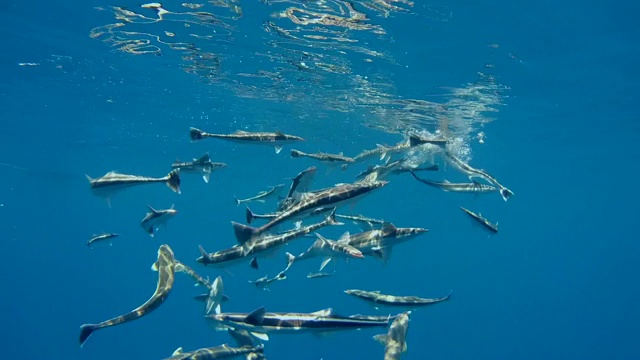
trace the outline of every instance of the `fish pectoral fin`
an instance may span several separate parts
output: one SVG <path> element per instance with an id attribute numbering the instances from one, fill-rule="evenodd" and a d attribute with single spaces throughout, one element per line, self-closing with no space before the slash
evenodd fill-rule
<path id="1" fill-rule="evenodd" d="M 151 269 L 153 271 L 158 271 L 158 261 L 156 261 L 152 264 Z"/>
<path id="2" fill-rule="evenodd" d="M 253 311 L 245 317 L 244 322 L 245 322 L 252 325 L 260 325 L 264 320 L 264 319 L 266 312 L 266 308 L 263 306 Z"/>
<path id="3" fill-rule="evenodd" d="M 275 146 L 275 153 L 278 154 L 281 152 L 282 148 L 282 146 Z"/>
<path id="4" fill-rule="evenodd" d="M 319 272 L 321 272 L 332 259 L 331 257 L 326 257 L 322 262 L 320 268 L 319 267 Z"/>
<path id="5" fill-rule="evenodd" d="M 156 210 L 151 206 L 147 204 L 147 206 L 150 212 L 154 214 L 156 214 L 159 212 Z"/>
<path id="6" fill-rule="evenodd" d="M 341 235 L 341 237 L 336 241 L 341 244 L 345 244 L 349 242 L 350 240 L 350 234 L 348 230 Z"/>
<path id="7" fill-rule="evenodd" d="M 172 354 L 172 356 L 178 355 L 183 353 L 183 349 L 182 347 L 178 347 Z"/>
<path id="8" fill-rule="evenodd" d="M 374 340 L 383 345 L 386 345 L 388 337 L 386 334 L 377 334 L 379 335 L 374 335 L 373 338 Z"/>
<path id="9" fill-rule="evenodd" d="M 407 342 L 405 341 L 403 342 L 402 351 L 403 353 L 407 351 L 408 347 Z"/>
<path id="10" fill-rule="evenodd" d="M 263 341 L 269 341 L 269 337 L 268 335 L 264 333 L 250 332 L 251 335 L 256 338 Z"/>
<path id="11" fill-rule="evenodd" d="M 209 183 L 211 173 L 209 172 L 205 172 L 202 177 L 205 183 Z"/>

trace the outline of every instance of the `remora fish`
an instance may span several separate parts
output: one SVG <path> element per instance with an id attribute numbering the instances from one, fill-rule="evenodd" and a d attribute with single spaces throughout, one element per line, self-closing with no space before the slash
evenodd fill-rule
<path id="1" fill-rule="evenodd" d="M 189 352 L 184 352 L 182 347 L 175 350 L 171 357 L 166 358 L 163 360 L 204 360 L 227 359 L 231 359 L 243 357 L 249 359 L 248 355 L 252 354 L 259 355 L 258 357 L 252 357 L 252 359 L 264 359 L 263 353 L 264 351 L 264 345 L 252 346 L 245 346 L 237 348 L 231 347 L 226 344 L 208 348 L 204 348 Z"/>
<path id="2" fill-rule="evenodd" d="M 341 153 L 337 154 L 323 153 L 324 152 L 314 153 L 306 153 L 298 150 L 292 149 L 291 152 L 291 157 L 297 158 L 300 157 L 307 157 L 318 160 L 323 162 L 334 163 L 354 163 L 355 159 L 345 156 Z"/>
<path id="3" fill-rule="evenodd" d="M 386 222 L 380 230 L 372 230 L 354 234 L 344 233 L 338 242 L 348 244 L 362 251 L 363 254 L 368 255 L 370 254 L 386 262 L 390 259 L 392 247 L 402 242 L 404 242 L 428 231 L 428 229 L 420 228 L 396 228 L 393 224 Z"/>
<path id="4" fill-rule="evenodd" d="M 498 231 L 498 223 L 494 224 L 492 223 L 481 215 L 481 213 L 477 214 L 463 207 L 459 208 L 472 218 L 479 223 L 486 229 L 492 233 L 497 233 Z"/>
<path id="5" fill-rule="evenodd" d="M 159 247 L 157 261 L 153 264 L 152 269 L 158 272 L 158 280 L 156 290 L 149 300 L 132 311 L 125 314 L 102 322 L 97 324 L 85 324 L 81 326 L 79 341 L 82 346 L 94 331 L 103 328 L 117 325 L 137 319 L 149 313 L 159 307 L 167 298 L 172 288 L 174 280 L 174 274 L 175 258 L 172 250 L 168 245 L 164 244 Z"/>
<path id="6" fill-rule="evenodd" d="M 141 226 L 152 238 L 160 225 L 165 225 L 168 220 L 177 214 L 177 210 L 174 209 L 173 205 L 168 209 L 157 210 L 149 205 L 147 205 L 150 212 L 141 220 Z"/>
<path id="7" fill-rule="evenodd" d="M 282 271 L 272 278 L 268 278 L 268 276 L 265 276 L 256 280 L 249 280 L 248 282 L 253 284 L 257 287 L 259 287 L 265 290 L 269 291 L 268 286 L 272 283 L 278 281 L 285 280 L 287 279 L 286 275 L 285 271 Z"/>
<path id="8" fill-rule="evenodd" d="M 203 180 L 207 183 L 209 182 L 211 173 L 215 170 L 227 167 L 225 163 L 216 162 L 212 162 L 208 154 L 206 154 L 198 159 L 194 158 L 192 162 L 181 162 L 177 161 L 172 164 L 172 169 L 179 169 L 184 172 L 188 172 L 193 173 L 202 174 Z"/>
<path id="9" fill-rule="evenodd" d="M 500 189 L 500 193 L 505 202 L 515 193 L 510 190 L 502 185 L 492 176 L 483 170 L 476 169 L 465 163 L 456 157 L 452 154 L 447 151 L 445 153 L 447 157 L 453 165 L 466 174 L 471 178 L 475 177 L 479 177 L 491 183 L 492 183 Z"/>
<path id="10" fill-rule="evenodd" d="M 387 334 L 382 334 L 376 335 L 372 338 L 385 346 L 385 353 L 384 360 L 400 360 L 402 353 L 406 352 L 407 348 L 406 337 L 408 329 L 410 311 L 398 315 L 391 325 Z"/>
<path id="11" fill-rule="evenodd" d="M 317 272 L 315 273 L 311 273 L 307 274 L 307 278 L 310 279 L 325 277 L 333 276 L 334 274 L 335 273 Z"/>
<path id="12" fill-rule="evenodd" d="M 179 194 L 180 194 L 180 183 L 179 170 L 174 168 L 167 176 L 160 178 L 155 178 L 133 175 L 121 174 L 114 171 L 109 172 L 103 176 L 98 178 L 92 178 L 87 175 L 86 176 L 90 183 L 91 190 L 97 195 L 104 196 L 108 199 L 112 195 L 114 191 L 125 188 L 137 185 L 153 183 L 165 183 L 170 189 Z"/>
<path id="13" fill-rule="evenodd" d="M 218 329 L 232 328 L 246 330 L 256 337 L 265 341 L 269 340 L 267 333 L 279 332 L 286 333 L 314 332 L 319 333 L 375 327 L 388 327 L 391 317 L 342 316 L 335 314 L 332 309 L 326 309 L 311 313 L 267 313 L 265 308 L 261 307 L 250 313 L 224 313 L 206 316 L 212 320 Z"/>
<path id="14" fill-rule="evenodd" d="M 249 198 L 243 199 L 238 199 L 238 198 L 234 196 L 235 201 L 237 205 L 239 205 L 246 202 L 255 201 L 264 202 L 265 200 L 264 199 L 276 193 L 280 188 L 284 186 L 284 184 L 278 184 L 280 185 L 272 186 L 269 190 L 263 191 L 262 191 L 258 194 L 255 196 Z"/>
<path id="15" fill-rule="evenodd" d="M 321 272 L 329 261 L 336 257 L 353 258 L 365 258 L 361 251 L 356 248 L 345 243 L 340 243 L 336 241 L 328 240 L 316 232 L 317 239 L 309 249 L 297 256 L 293 256 L 287 252 L 288 260 L 289 258 L 288 265 L 290 267 L 293 262 L 312 258 L 318 256 L 323 256 L 325 257 L 319 270 Z"/>
<path id="16" fill-rule="evenodd" d="M 422 298 L 414 296 L 399 296 L 380 294 L 380 291 L 367 291 L 355 289 L 344 290 L 345 293 L 376 304 L 391 306 L 408 307 L 413 308 L 421 306 L 430 305 L 450 299 L 451 292 L 444 297 L 436 298 Z"/>
<path id="17" fill-rule="evenodd" d="M 267 254 L 277 250 L 281 246 L 296 238 L 306 235 L 320 228 L 330 225 L 343 225 L 335 220 L 335 208 L 324 220 L 324 221 L 278 235 L 258 237 L 249 242 L 246 242 L 243 246 L 239 245 L 209 254 L 200 246 L 201 255 L 196 261 L 206 265 L 212 265 L 225 266 L 237 261 L 248 258 L 252 256 Z"/>
<path id="18" fill-rule="evenodd" d="M 216 138 L 241 143 L 263 144 L 275 146 L 275 152 L 280 153 L 283 145 L 286 144 L 299 141 L 304 141 L 304 139 L 297 136 L 285 134 L 281 132 L 249 132 L 238 130 L 231 134 L 216 134 L 208 133 L 193 127 L 190 130 L 190 137 L 192 141 L 197 141 L 206 138 Z"/>
<path id="19" fill-rule="evenodd" d="M 232 222 L 235 235 L 239 243 L 242 244 L 254 237 L 258 236 L 275 226 L 293 217 L 313 210 L 320 207 L 335 207 L 349 200 L 354 200 L 357 198 L 370 193 L 376 189 L 384 186 L 389 183 L 386 181 L 363 181 L 350 184 L 343 184 L 315 193 L 311 194 L 297 202 L 289 208 L 279 214 L 273 219 L 266 224 L 256 228 L 234 222 Z"/>
<path id="20" fill-rule="evenodd" d="M 481 193 L 487 193 L 492 192 L 497 190 L 495 187 L 488 185 L 481 184 L 477 182 L 473 181 L 472 183 L 451 183 L 445 179 L 444 182 L 436 182 L 420 178 L 412 170 L 411 174 L 415 179 L 427 185 L 434 187 L 439 188 L 445 191 L 458 192 Z"/>
<path id="21" fill-rule="evenodd" d="M 105 240 L 114 238 L 120 236 L 120 234 L 114 233 L 106 233 L 104 234 L 96 235 L 87 241 L 87 245 L 90 246 L 95 242 Z"/>

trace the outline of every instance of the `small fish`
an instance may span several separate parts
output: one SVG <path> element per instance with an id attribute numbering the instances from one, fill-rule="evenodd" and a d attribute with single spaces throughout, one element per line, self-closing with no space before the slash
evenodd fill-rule
<path id="1" fill-rule="evenodd" d="M 141 226 L 152 238 L 160 225 L 165 225 L 168 220 L 177 214 L 177 210 L 175 210 L 173 205 L 168 209 L 157 210 L 147 204 L 149 211 L 141 222 Z"/>
<path id="2" fill-rule="evenodd" d="M 329 261 L 336 257 L 351 258 L 364 258 L 364 256 L 360 250 L 346 243 L 340 243 L 336 241 L 328 240 L 316 232 L 317 239 L 308 250 L 301 254 L 292 258 L 288 254 L 289 262 L 289 267 L 293 261 L 298 261 L 312 258 L 318 256 L 323 256 L 325 257 L 319 270 L 322 271 Z"/>
<path id="3" fill-rule="evenodd" d="M 268 286 L 272 283 L 277 281 L 286 280 L 287 278 L 285 272 L 286 271 L 281 271 L 279 274 L 272 278 L 268 278 L 268 276 L 265 276 L 256 280 L 250 280 L 247 282 L 254 284 L 255 286 L 263 289 L 269 291 Z"/>
<path id="4" fill-rule="evenodd" d="M 172 250 L 168 245 L 164 244 L 159 247 L 157 260 L 153 265 L 151 269 L 158 272 L 158 279 L 156 289 L 150 299 L 135 309 L 125 314 L 102 322 L 97 324 L 82 324 L 79 340 L 81 347 L 92 334 L 96 330 L 116 325 L 135 320 L 151 312 L 160 306 L 167 298 L 172 288 L 174 281 L 174 274 L 175 258 Z"/>
<path id="5" fill-rule="evenodd" d="M 173 355 L 163 360 L 204 360 L 227 359 L 241 358 L 258 360 L 259 359 L 265 359 L 263 354 L 264 350 L 264 345 L 261 344 L 256 346 L 244 346 L 237 348 L 231 347 L 226 344 L 208 348 L 204 348 L 188 352 L 183 351 L 182 347 L 180 347 L 173 352 Z"/>
<path id="6" fill-rule="evenodd" d="M 300 157 L 307 157 L 318 160 L 323 162 L 334 163 L 354 163 L 355 161 L 353 158 L 345 156 L 341 153 L 337 154 L 332 154 L 320 152 L 318 153 L 305 153 L 299 150 L 291 149 L 291 157 L 297 158 Z"/>
<path id="7" fill-rule="evenodd" d="M 420 178 L 412 170 L 411 174 L 415 179 L 427 185 L 434 187 L 439 188 L 445 191 L 457 192 L 474 193 L 486 193 L 493 192 L 497 190 L 495 187 L 488 185 L 481 184 L 477 182 L 473 181 L 472 183 L 451 183 L 445 179 L 444 182 L 436 182 Z"/>
<path id="8" fill-rule="evenodd" d="M 179 169 L 184 172 L 188 172 L 193 173 L 202 174 L 203 180 L 207 183 L 209 182 L 211 173 L 216 170 L 227 167 L 225 163 L 216 162 L 212 162 L 208 154 L 208 153 L 198 159 L 194 158 L 192 162 L 181 162 L 177 161 L 172 164 L 172 169 Z"/>
<path id="9" fill-rule="evenodd" d="M 493 224 L 488 220 L 486 218 L 482 217 L 481 212 L 477 214 L 463 207 L 459 208 L 480 224 L 482 225 L 482 227 L 492 233 L 497 233 L 498 231 L 498 223 Z"/>
<path id="10" fill-rule="evenodd" d="M 505 202 L 512 196 L 515 194 L 512 191 L 505 187 L 501 184 L 492 176 L 483 170 L 476 169 L 465 163 L 447 151 L 445 154 L 451 163 L 460 170 L 468 175 L 470 179 L 474 177 L 479 177 L 493 184 L 499 188 L 501 196 Z"/>
<path id="11" fill-rule="evenodd" d="M 167 176 L 160 178 L 153 178 L 134 175 L 121 174 L 114 171 L 112 171 L 99 178 L 92 178 L 87 175 L 86 176 L 90 183 L 90 188 L 95 195 L 105 197 L 109 204 L 110 198 L 116 191 L 133 186 L 152 183 L 165 183 L 170 189 L 179 194 L 180 194 L 180 183 L 179 170 L 174 168 Z"/>
<path id="12" fill-rule="evenodd" d="M 114 233 L 105 233 L 103 234 L 97 235 L 93 237 L 87 241 L 87 246 L 91 247 L 92 244 L 98 241 L 100 241 L 114 238 L 120 236 L 120 234 Z"/>
<path id="13" fill-rule="evenodd" d="M 354 160 L 359 161 L 364 160 L 371 157 L 378 156 L 380 160 L 390 161 L 392 154 L 398 154 L 406 152 L 412 148 L 416 146 L 422 145 L 428 143 L 429 141 L 414 134 L 406 136 L 404 140 L 393 146 L 384 145 L 378 144 L 376 148 L 371 150 L 366 150 L 361 153 L 354 158 Z"/>
<path id="14" fill-rule="evenodd" d="M 365 225 L 370 229 L 374 227 L 374 225 L 383 225 L 387 222 L 384 220 L 375 219 L 367 217 L 366 217 L 362 215 L 346 215 L 336 214 L 336 217 L 341 219 L 350 220 L 354 223 L 357 224 L 361 224 Z"/>
<path id="15" fill-rule="evenodd" d="M 216 134 L 208 133 L 196 128 L 191 127 L 190 130 L 190 137 L 192 141 L 197 141 L 206 138 L 216 138 L 241 143 L 263 144 L 268 145 L 275 146 L 275 151 L 277 154 L 281 151 L 284 144 L 301 141 L 305 140 L 299 136 L 289 135 L 278 131 L 276 132 L 249 132 L 238 130 L 231 134 Z"/>
<path id="16" fill-rule="evenodd" d="M 251 209 L 247 206 L 245 213 L 246 223 L 250 224 L 256 219 L 273 219 L 277 217 L 281 212 L 272 213 L 264 214 L 257 214 L 251 211 Z M 292 217 L 288 220 L 299 220 L 306 219 L 320 215 L 322 215 L 332 210 L 332 208 L 326 207 L 320 207 L 322 208 L 317 208 L 307 213 L 300 214 Z"/>
<path id="17" fill-rule="evenodd" d="M 428 232 L 428 229 L 422 228 L 399 228 L 387 221 L 380 230 L 370 230 L 354 234 L 344 233 L 337 242 L 348 244 L 362 251 L 363 255 L 371 255 L 385 262 L 390 260 L 392 249 L 394 246 Z"/>
<path id="18" fill-rule="evenodd" d="M 376 304 L 390 306 L 414 308 L 422 306 L 431 305 L 439 302 L 446 301 L 450 299 L 451 292 L 446 296 L 438 298 L 422 298 L 415 296 L 400 296 L 381 294 L 380 291 L 367 291 L 355 289 L 344 290 L 346 294 L 354 296 L 366 301 L 372 302 Z"/>
<path id="19" fill-rule="evenodd" d="M 235 201 L 236 205 L 240 205 L 242 203 L 253 201 L 264 202 L 266 198 L 272 195 L 276 194 L 277 191 L 284 186 L 284 184 L 280 184 L 275 186 L 271 186 L 269 190 L 263 191 L 262 191 L 258 194 L 255 196 L 249 198 L 243 199 L 238 199 L 238 198 L 234 196 Z"/>
<path id="20" fill-rule="evenodd" d="M 334 275 L 334 273 L 318 272 L 314 273 L 311 273 L 307 274 L 307 278 L 310 279 L 325 277 L 329 277 Z"/>
<path id="21" fill-rule="evenodd" d="M 387 334 L 374 335 L 373 339 L 385 346 L 385 353 L 384 360 L 400 360 L 403 353 L 407 351 L 407 346 L 406 337 L 410 320 L 409 319 L 410 311 L 398 315 L 391 325 Z"/>
<path id="22" fill-rule="evenodd" d="M 386 179 L 390 175 L 397 175 L 408 172 L 421 171 L 438 171 L 439 167 L 437 164 L 423 167 L 417 167 L 407 166 L 405 160 L 399 160 L 383 165 L 370 165 L 367 169 L 356 175 L 356 179 L 360 179 L 365 177 L 373 173 L 376 173 L 375 180 L 382 180 Z"/>

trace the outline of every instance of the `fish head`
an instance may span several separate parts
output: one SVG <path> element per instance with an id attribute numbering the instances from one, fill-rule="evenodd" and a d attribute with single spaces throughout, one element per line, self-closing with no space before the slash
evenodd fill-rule
<path id="1" fill-rule="evenodd" d="M 362 251 L 350 245 L 344 244 L 343 245 L 343 252 L 349 256 L 349 257 L 358 258 L 364 258 Z"/>

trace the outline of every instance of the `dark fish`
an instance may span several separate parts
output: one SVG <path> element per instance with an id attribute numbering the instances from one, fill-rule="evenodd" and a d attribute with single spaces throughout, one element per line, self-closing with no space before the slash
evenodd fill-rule
<path id="1" fill-rule="evenodd" d="M 457 192 L 478 193 L 487 193 L 492 192 L 497 190 L 495 187 L 488 185 L 481 184 L 477 182 L 467 183 L 451 183 L 446 180 L 443 182 L 436 182 L 420 178 L 412 170 L 411 174 L 415 179 L 427 185 L 434 187 L 439 188 L 445 191 Z"/>
<path id="2" fill-rule="evenodd" d="M 402 353 L 406 352 L 407 348 L 406 337 L 408 329 L 410 311 L 398 315 L 391 325 L 387 334 L 383 334 L 375 335 L 373 339 L 385 346 L 385 353 L 384 360 L 400 360 Z"/>
<path id="3" fill-rule="evenodd" d="M 355 161 L 353 158 L 345 156 L 342 153 L 338 154 L 322 153 L 324 152 L 314 153 L 305 153 L 301 151 L 293 149 L 291 151 L 291 157 L 297 158 L 300 157 L 307 157 L 324 162 L 333 163 L 354 163 Z"/>
<path id="4" fill-rule="evenodd" d="M 260 192 L 260 193 L 255 196 L 249 198 L 243 199 L 238 199 L 238 198 L 234 196 L 235 201 L 236 205 L 240 205 L 242 203 L 253 201 L 257 201 L 262 202 L 266 201 L 264 199 L 272 195 L 276 194 L 277 191 L 285 185 L 283 184 L 278 184 L 280 185 L 273 186 L 268 190 Z"/>
<path id="5" fill-rule="evenodd" d="M 122 174 L 112 171 L 99 178 L 94 179 L 86 175 L 87 178 L 90 182 L 90 187 L 94 192 L 115 190 L 142 184 L 157 183 L 165 183 L 170 189 L 179 194 L 180 192 L 180 183 L 179 170 L 174 168 L 167 176 L 160 178 L 155 178 L 132 175 Z"/>
<path id="6" fill-rule="evenodd" d="M 383 225 L 382 229 L 376 230 L 371 230 L 354 234 L 345 233 L 338 242 L 346 243 L 362 251 L 363 255 L 371 255 L 386 262 L 390 259 L 393 246 L 404 242 L 424 233 L 428 232 L 428 229 L 422 228 L 400 228 L 396 227 L 392 224 L 387 222 Z"/>
<path id="7" fill-rule="evenodd" d="M 147 204 L 149 211 L 141 221 L 141 226 L 152 238 L 160 225 L 164 225 L 171 218 L 177 214 L 177 210 L 174 209 L 173 204 L 170 209 L 165 209 L 157 210 Z"/>
<path id="8" fill-rule="evenodd" d="M 225 163 L 216 162 L 212 162 L 208 154 L 206 154 L 198 159 L 194 158 L 192 162 L 181 162 L 177 161 L 172 164 L 172 169 L 179 169 L 184 172 L 188 172 L 193 173 L 202 174 L 203 180 L 207 183 L 209 182 L 211 173 L 217 169 L 228 167 Z"/>
<path id="9" fill-rule="evenodd" d="M 492 183 L 500 189 L 500 193 L 504 201 L 507 201 L 514 193 L 510 190 L 502 185 L 492 176 L 485 171 L 484 170 L 476 169 L 465 163 L 447 151 L 445 153 L 450 162 L 460 170 L 465 173 L 469 176 L 469 178 L 475 177 L 479 177 L 491 183 Z"/>
<path id="10" fill-rule="evenodd" d="M 207 348 L 204 348 L 189 352 L 184 352 L 182 347 L 175 350 L 171 357 L 166 358 L 163 360 L 206 360 L 242 358 L 249 359 L 249 355 L 255 355 L 250 359 L 266 359 L 263 355 L 264 349 L 264 345 L 261 344 L 256 346 L 245 346 L 237 348 L 231 347 L 225 344 L 219 346 Z"/>

